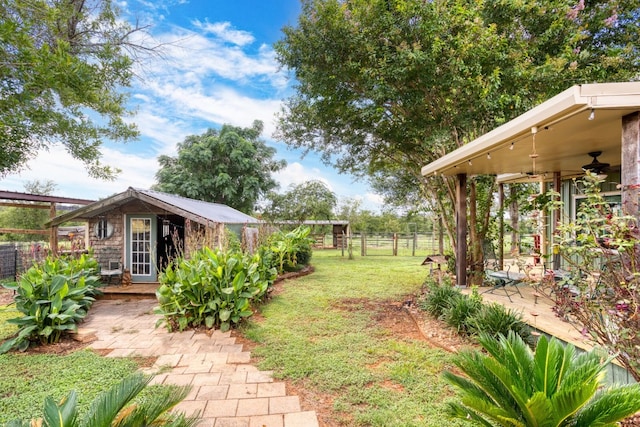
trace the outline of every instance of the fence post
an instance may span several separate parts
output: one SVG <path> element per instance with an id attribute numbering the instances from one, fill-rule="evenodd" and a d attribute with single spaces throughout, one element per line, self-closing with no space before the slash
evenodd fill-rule
<path id="1" fill-rule="evenodd" d="M 398 238 L 397 233 L 393 233 L 393 256 L 397 256 L 398 252 Z"/>
<path id="2" fill-rule="evenodd" d="M 345 234 L 343 230 L 342 234 L 341 245 L 341 249 L 342 255 L 344 258 L 345 241 Z"/>
<path id="3" fill-rule="evenodd" d="M 361 256 L 366 256 L 366 233 L 363 231 L 361 234 Z"/>
<path id="4" fill-rule="evenodd" d="M 412 256 L 416 256 L 415 255 L 417 244 L 417 232 L 414 232 L 413 235 L 413 243 L 412 252 Z"/>

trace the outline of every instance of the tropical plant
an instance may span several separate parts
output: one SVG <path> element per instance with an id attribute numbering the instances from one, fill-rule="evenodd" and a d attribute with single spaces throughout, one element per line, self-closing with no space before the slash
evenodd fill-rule
<path id="1" fill-rule="evenodd" d="M 262 298 L 276 277 L 276 270 L 270 267 L 259 253 L 252 255 L 231 251 L 224 252 L 206 247 L 192 254 L 190 259 L 179 258 L 169 265 L 159 276 L 160 287 L 155 291 L 159 304 L 155 312 L 164 316 L 158 323 L 165 323 L 169 330 L 183 330 L 189 327 L 204 326 L 208 328 L 218 327 L 225 332 L 244 318 L 252 316 L 251 303 Z"/>
<path id="2" fill-rule="evenodd" d="M 539 340 L 535 353 L 517 334 L 510 332 L 506 338 L 502 335 L 498 340 L 485 333 L 480 333 L 479 340 L 487 354 L 476 350 L 464 350 L 454 358 L 454 363 L 467 377 L 447 371 L 443 374 L 446 380 L 459 389 L 461 401 L 449 403 L 450 414 L 454 417 L 464 419 L 485 426 L 549 426 L 566 427 L 611 426 L 640 410 L 640 384 L 602 388 L 606 367 L 613 359 L 596 350 L 578 354 L 572 345 L 564 345 L 553 337 L 549 342 L 544 335 Z"/>
<path id="3" fill-rule="evenodd" d="M 500 335 L 507 336 L 510 330 L 518 335 L 526 342 L 530 345 L 534 345 L 534 337 L 531 332 L 531 328 L 523 321 L 521 313 L 497 303 L 484 303 L 480 309 L 469 317 L 466 322 L 469 332 L 474 335 L 478 335 L 481 333 L 485 333 L 497 339 Z"/>
<path id="4" fill-rule="evenodd" d="M 314 240 L 309 237 L 310 231 L 310 227 L 306 226 L 300 226 L 289 232 L 279 231 L 272 234 L 269 239 L 268 245 L 269 249 L 274 255 L 275 266 L 280 274 L 286 271 L 293 271 L 300 265 L 307 265 L 311 259 L 312 251 L 311 246 Z"/>
<path id="5" fill-rule="evenodd" d="M 568 273 L 561 281 L 552 283 L 555 297 L 555 311 L 570 322 L 579 330 L 586 333 L 596 342 L 606 348 L 612 354 L 617 354 L 618 361 L 629 371 L 636 381 L 640 381 L 640 278 L 640 235 L 637 218 L 614 210 L 601 193 L 601 180 L 594 174 L 587 172 L 586 176 L 574 184 L 586 196 L 586 200 L 578 206 L 575 220 L 562 223 L 557 227 L 554 250 L 561 255 Z M 562 210 L 562 202 L 552 202 L 549 207 Z M 549 200 L 559 200 L 558 194 L 551 192 Z"/>
<path id="6" fill-rule="evenodd" d="M 92 403 L 87 413 L 80 416 L 77 407 L 77 393 L 73 390 L 57 404 L 50 396 L 45 399 L 42 418 L 30 421 L 14 420 L 7 423 L 5 427 L 29 427 L 34 425 L 52 427 L 72 427 L 127 426 L 131 427 L 158 426 L 186 427 L 195 426 L 198 422 L 197 417 L 187 417 L 183 414 L 170 413 L 169 410 L 186 397 L 189 391 L 189 387 L 171 387 L 171 392 L 165 393 L 160 392 L 154 393 L 139 401 L 133 401 L 147 386 L 153 377 L 140 374 L 135 374 L 126 378 L 108 390 L 100 394 Z"/>
<path id="7" fill-rule="evenodd" d="M 48 257 L 42 262 L 31 267 L 22 275 L 17 283 L 3 285 L 16 293 L 14 298 L 17 310 L 24 315 L 7 321 L 21 327 L 15 337 L 4 342 L 0 347 L 0 354 L 8 351 L 13 348 L 24 350 L 33 342 L 44 344 L 57 343 L 64 333 L 77 330 L 77 324 L 85 317 L 95 298 L 101 292 L 96 288 L 100 285 L 97 261 L 88 254 L 83 254 L 76 258 Z"/>

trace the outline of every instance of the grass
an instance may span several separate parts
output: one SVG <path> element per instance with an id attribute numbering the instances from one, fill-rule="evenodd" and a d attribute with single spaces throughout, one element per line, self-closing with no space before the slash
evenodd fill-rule
<path id="1" fill-rule="evenodd" d="M 282 293 L 263 306 L 261 312 L 263 320 L 249 323 L 244 329 L 245 336 L 261 344 L 252 353 L 261 358 L 260 368 L 274 370 L 276 376 L 296 382 L 312 392 L 329 395 L 333 402 L 333 418 L 344 425 L 381 426 L 441 426 L 446 419 L 444 402 L 454 394 L 441 378 L 441 371 L 451 367 L 449 353 L 429 347 L 426 342 L 397 337 L 375 321 L 376 307 L 394 301 L 403 301 L 404 297 L 418 291 L 428 272 L 417 257 L 359 257 L 352 261 L 340 256 L 340 251 L 314 251 L 312 262 L 316 269 L 315 273 L 286 283 Z M 463 425 L 453 420 L 446 420 L 446 426 Z"/>
<path id="2" fill-rule="evenodd" d="M 0 355 L 0 369 L 3 373 L 0 377 L 0 426 L 14 418 L 29 419 L 42 416 L 43 403 L 46 396 L 52 396 L 57 402 L 71 390 L 75 390 L 79 393 L 78 409 L 85 413 L 92 399 L 100 392 L 118 382 L 124 377 L 136 371 L 137 365 L 132 359 L 104 358 L 88 350 L 83 350 L 63 356 L 46 354 L 34 355 L 14 353 Z"/>

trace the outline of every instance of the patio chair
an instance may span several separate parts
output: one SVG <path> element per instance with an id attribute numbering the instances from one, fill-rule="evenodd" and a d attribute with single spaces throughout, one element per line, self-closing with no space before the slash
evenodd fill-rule
<path id="1" fill-rule="evenodd" d="M 123 272 L 122 265 L 121 261 L 110 260 L 108 263 L 108 269 L 103 269 L 100 271 L 100 275 L 102 278 L 106 278 L 106 285 L 110 285 L 112 278 L 116 278 L 119 284 L 121 280 Z"/>

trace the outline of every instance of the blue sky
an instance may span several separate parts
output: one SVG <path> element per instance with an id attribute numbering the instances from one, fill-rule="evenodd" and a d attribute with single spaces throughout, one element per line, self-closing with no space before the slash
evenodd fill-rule
<path id="1" fill-rule="evenodd" d="M 364 208 L 375 210 L 380 208 L 380 197 L 372 193 L 366 183 L 357 181 L 351 176 L 337 174 L 335 170 L 322 164 L 318 155 L 311 153 L 303 158 L 301 153 L 272 138 L 275 127 L 274 114 L 279 111 L 283 100 L 292 93 L 291 74 L 278 66 L 272 46 L 281 36 L 281 27 L 295 24 L 300 10 L 299 0 L 119 0 L 119 5 L 126 19 L 150 26 L 145 44 L 162 44 L 162 57 L 147 58 L 136 72 L 140 77 L 131 89 L 130 105 L 137 112 L 133 118 L 141 133 L 141 139 L 126 144 L 106 142 L 103 147 L 103 162 L 120 168 L 122 172 L 116 181 L 108 182 L 92 179 L 86 173 L 81 162 L 75 161 L 60 146 L 43 153 L 29 163 L 28 169 L 0 180 L 0 190 L 23 191 L 26 181 L 52 179 L 57 185 L 56 196 L 98 199 L 123 191 L 130 186 L 148 189 L 154 182 L 158 154 L 176 155 L 176 145 L 188 135 L 200 134 L 208 128 L 216 128 L 225 123 L 247 127 L 256 119 L 263 120 L 265 127 L 263 137 L 267 143 L 277 149 L 276 159 L 286 159 L 288 167 L 274 175 L 283 192 L 290 185 L 313 179 L 323 180 L 339 198 L 360 198 Z"/>

